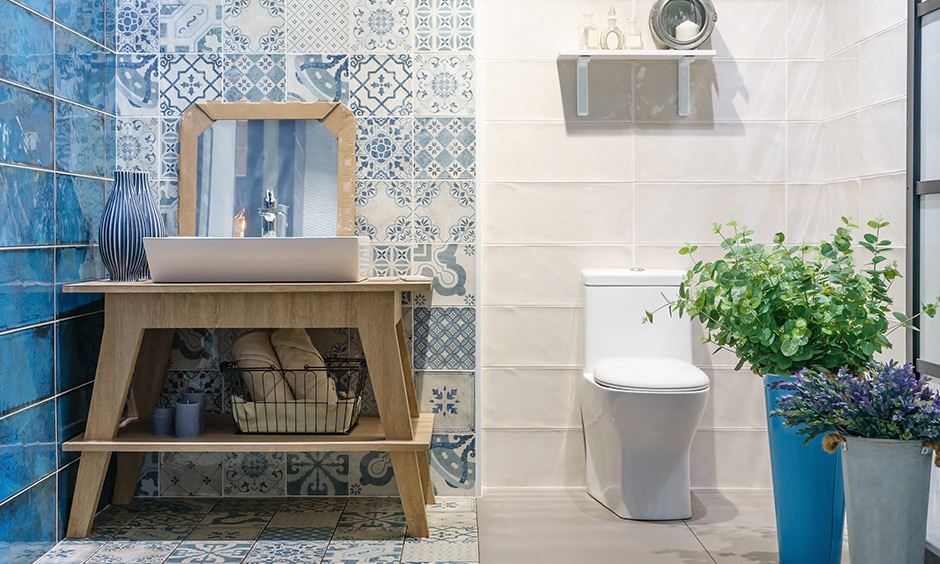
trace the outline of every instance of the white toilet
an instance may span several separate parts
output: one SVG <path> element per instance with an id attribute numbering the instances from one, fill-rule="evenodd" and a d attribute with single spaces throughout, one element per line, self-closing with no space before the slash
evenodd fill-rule
<path id="1" fill-rule="evenodd" d="M 709 378 L 692 364 L 692 333 L 690 320 L 661 310 L 652 324 L 642 324 L 646 309 L 653 310 L 677 295 L 683 271 L 588 269 L 581 272 L 585 289 L 584 376 L 581 387 L 581 405 L 586 451 L 587 493 L 622 518 L 642 520 L 673 520 L 691 518 L 690 481 L 690 447 L 709 395 Z"/>

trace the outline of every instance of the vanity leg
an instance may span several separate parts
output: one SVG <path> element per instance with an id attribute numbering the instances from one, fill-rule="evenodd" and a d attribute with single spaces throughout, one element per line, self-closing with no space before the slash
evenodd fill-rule
<path id="1" fill-rule="evenodd" d="M 401 347 L 403 332 L 399 334 L 396 316 L 396 300 L 400 304 L 400 297 L 395 293 L 377 293 L 360 297 L 357 323 L 377 402 L 385 436 L 390 439 L 412 439 L 414 435 L 411 418 L 412 406 L 417 409 L 417 402 L 410 400 L 407 389 L 414 390 L 413 382 L 406 386 L 406 373 Z M 411 537 L 428 537 L 427 515 L 425 511 L 424 488 L 415 451 L 403 452 L 391 452 L 390 455 Z"/>
<path id="2" fill-rule="evenodd" d="M 135 362 L 143 336 L 143 329 L 136 324 L 140 314 L 133 305 L 134 296 L 107 295 L 105 299 L 105 324 L 95 381 L 85 432 L 85 439 L 111 440 L 116 434 L 126 399 Z M 86 452 L 81 455 L 67 532 L 67 537 L 87 537 L 90 533 L 105 477 L 111 452 Z"/>
<path id="3" fill-rule="evenodd" d="M 398 342 L 400 359 L 402 364 L 405 388 L 406 393 L 408 397 L 409 409 L 411 417 L 418 417 L 419 411 L 417 402 L 415 382 L 413 376 L 411 360 L 404 331 L 403 321 L 399 320 L 396 325 L 396 331 Z"/>
<path id="4" fill-rule="evenodd" d="M 432 505 L 436 503 L 433 485 L 430 474 L 429 461 L 429 452 L 420 451 L 416 453 L 418 464 L 424 495 L 424 501 L 426 505 Z"/>
<path id="5" fill-rule="evenodd" d="M 166 370 L 172 348 L 172 343 L 175 333 L 174 329 L 146 329 L 144 333 L 131 384 L 130 402 L 128 408 L 128 417 L 150 417 L 152 409 L 158 404 Z M 130 503 L 133 499 L 139 479 L 140 470 L 146 453 L 124 452 L 118 454 L 116 483 L 112 502 L 116 505 L 124 505 Z"/>
<path id="6" fill-rule="evenodd" d="M 416 538 L 429 536 L 423 489 L 417 458 L 423 454 L 412 451 L 397 451 L 390 454 L 407 523 L 409 535 Z"/>
<path id="7" fill-rule="evenodd" d="M 408 349 L 406 336 L 404 330 L 403 320 L 399 320 L 396 325 L 396 330 L 403 370 L 405 387 L 409 402 L 409 409 L 412 417 L 416 417 L 420 414 L 417 402 L 415 382 L 412 369 L 411 356 Z M 431 505 L 435 503 L 433 488 L 430 477 L 430 472 L 427 453 L 417 452 L 417 457 L 424 494 L 425 505 Z"/>

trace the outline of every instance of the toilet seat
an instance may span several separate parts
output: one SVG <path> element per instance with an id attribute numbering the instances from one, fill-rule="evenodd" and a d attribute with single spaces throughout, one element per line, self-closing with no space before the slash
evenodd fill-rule
<path id="1" fill-rule="evenodd" d="M 689 392 L 707 390 L 710 383 L 707 375 L 698 368 L 684 361 L 662 357 L 625 357 L 607 359 L 597 364 L 594 370 L 593 378 L 597 384 L 606 388 L 625 391 L 658 392 Z"/>

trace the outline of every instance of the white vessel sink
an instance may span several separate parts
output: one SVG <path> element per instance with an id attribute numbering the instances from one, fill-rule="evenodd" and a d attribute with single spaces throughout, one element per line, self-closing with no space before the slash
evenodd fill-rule
<path id="1" fill-rule="evenodd" d="M 233 282 L 356 282 L 368 277 L 371 261 L 369 239 L 365 237 L 306 237 L 260 238 L 170 237 L 166 238 L 143 238 L 152 279 L 156 283 Z"/>

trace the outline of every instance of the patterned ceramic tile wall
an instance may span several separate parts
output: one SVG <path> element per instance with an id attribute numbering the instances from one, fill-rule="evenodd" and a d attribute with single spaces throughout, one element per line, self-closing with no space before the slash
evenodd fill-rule
<path id="1" fill-rule="evenodd" d="M 408 297 L 406 314 L 423 410 L 438 414 L 432 459 L 435 486 L 446 495 L 473 495 L 476 487 L 475 415 L 476 289 L 475 107 L 474 6 L 470 0 L 119 0 L 116 77 L 117 157 L 120 166 L 148 171 L 158 187 L 161 207 L 172 233 L 175 227 L 179 115 L 190 103 L 203 100 L 248 101 L 342 101 L 358 116 L 356 230 L 373 240 L 374 276 L 423 274 L 435 277 L 433 292 Z M 323 453 L 208 457 L 165 454 L 144 468 L 139 495 L 396 495 L 389 457 L 378 453 Z M 210 409 L 226 410 L 221 384 L 206 372 L 228 357 L 233 331 L 184 330 L 178 333 L 162 402 L 170 404 L 183 387 L 207 387 Z M 355 330 L 314 331 L 314 341 L 327 356 L 362 355 Z M 366 388 L 367 410 L 375 411 L 371 388 Z"/>
<path id="2" fill-rule="evenodd" d="M 101 299 L 96 296 L 77 297 L 60 293 L 64 283 L 97 278 L 102 274 L 96 247 L 98 222 L 110 184 L 115 152 L 115 114 L 113 9 L 102 0 L 30 0 L 19 3 L 0 0 L 0 44 L 5 45 L 0 60 L 0 194 L 0 374 L 0 526 L 0 563 L 29 563 L 61 538 L 77 467 L 75 456 L 63 453 L 58 445 L 83 431 L 102 331 Z M 135 140 L 144 144 L 147 135 L 139 131 Z"/>

